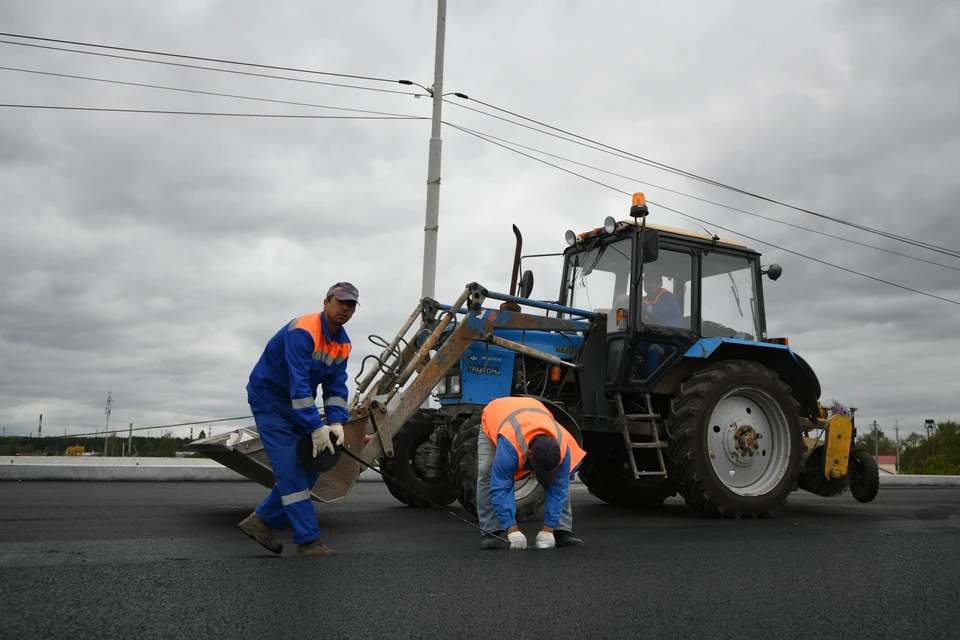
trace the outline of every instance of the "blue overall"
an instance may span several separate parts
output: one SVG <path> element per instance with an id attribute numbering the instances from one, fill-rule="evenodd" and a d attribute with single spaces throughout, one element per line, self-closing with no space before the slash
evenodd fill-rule
<path id="1" fill-rule="evenodd" d="M 323 426 L 324 422 L 316 405 L 316 392 L 319 385 L 323 386 L 323 400 L 326 419 L 331 423 L 346 423 L 349 416 L 347 405 L 346 368 L 351 346 L 345 330 L 341 327 L 335 336 L 330 336 L 324 315 L 320 313 L 296 318 L 277 332 L 269 342 L 251 374 L 247 388 L 248 398 L 260 437 L 277 481 L 270 493 L 256 509 L 256 513 L 272 528 L 282 530 L 288 525 L 292 527 L 294 544 L 304 544 L 320 538 L 320 532 L 309 492 L 320 475 L 306 470 L 298 463 L 296 449 L 300 438 Z"/>

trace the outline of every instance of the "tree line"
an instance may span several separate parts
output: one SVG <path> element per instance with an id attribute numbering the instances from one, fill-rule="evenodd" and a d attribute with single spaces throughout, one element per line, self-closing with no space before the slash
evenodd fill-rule
<path id="1" fill-rule="evenodd" d="M 933 434 L 928 437 L 920 433 L 911 433 L 900 441 L 900 473 L 905 474 L 936 475 L 960 475 L 960 424 L 954 421 L 939 422 Z M 873 455 L 877 450 L 880 455 L 894 455 L 898 452 L 896 442 L 887 436 L 882 429 L 876 428 L 857 437 L 855 446 Z"/>
<path id="2" fill-rule="evenodd" d="M 57 456 L 93 453 L 100 455 L 104 453 L 104 437 L 83 437 L 59 436 L 47 437 L 7 436 L 0 439 L 0 456 L 13 456 L 19 454 Z M 139 457 L 175 457 L 177 453 L 183 451 L 185 445 L 192 441 L 188 438 L 174 438 L 170 431 L 165 431 L 160 438 L 133 435 L 132 446 L 133 453 Z M 107 457 L 126 455 L 123 450 L 129 440 L 120 433 L 112 433 L 106 440 L 106 453 Z M 199 438 L 204 438 L 205 434 L 201 431 Z"/>

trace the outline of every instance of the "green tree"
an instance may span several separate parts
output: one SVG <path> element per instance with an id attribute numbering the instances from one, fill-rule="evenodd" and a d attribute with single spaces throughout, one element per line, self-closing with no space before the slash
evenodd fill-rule
<path id="1" fill-rule="evenodd" d="M 201 430 L 199 434 L 198 439 L 203 439 L 207 437 L 204 430 Z"/>
<path id="2" fill-rule="evenodd" d="M 909 474 L 938 475 L 960 475 L 960 425 L 954 421 L 938 423 L 936 433 L 927 438 L 922 439 L 921 443 L 904 451 L 901 457 L 902 472 Z"/>

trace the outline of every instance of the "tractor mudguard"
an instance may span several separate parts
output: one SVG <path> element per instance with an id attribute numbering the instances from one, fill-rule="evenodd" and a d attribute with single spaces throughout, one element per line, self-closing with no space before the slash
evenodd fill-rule
<path id="1" fill-rule="evenodd" d="M 684 358 L 709 360 L 713 362 L 723 360 L 742 360 L 753 361 L 775 372 L 791 388 L 792 394 L 801 406 L 801 414 L 819 418 L 820 412 L 819 402 L 821 391 L 819 380 L 813 370 L 806 361 L 785 345 L 728 338 L 701 338 L 684 354 Z"/>

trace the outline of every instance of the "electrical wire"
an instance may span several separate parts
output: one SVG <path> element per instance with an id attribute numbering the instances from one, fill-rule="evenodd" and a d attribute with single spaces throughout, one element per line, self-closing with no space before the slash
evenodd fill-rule
<path id="1" fill-rule="evenodd" d="M 396 83 L 407 84 L 409 81 L 368 76 L 330 72 L 291 67 L 279 66 L 239 61 L 148 50 L 67 40 L 0 32 L 0 36 L 55 43 L 128 52 L 209 62 L 266 69 L 337 77 L 389 83 Z"/>
<path id="2" fill-rule="evenodd" d="M 836 223 L 932 251 L 960 258 L 960 251 L 942 247 L 923 241 L 913 239 L 851 222 L 791 204 L 747 190 L 736 187 L 641 156 L 574 133 L 470 97 L 463 93 L 455 92 L 454 95 L 462 99 L 470 100 L 491 109 L 510 115 L 619 154 L 639 163 L 740 194 L 774 204 Z M 471 109 L 472 111 L 544 133 L 544 131 L 477 109 Z M 446 101 L 451 104 L 459 104 L 451 101 Z"/>
<path id="3" fill-rule="evenodd" d="M 605 174 L 624 179 L 695 200 L 720 207 L 771 222 L 851 244 L 868 248 L 951 270 L 960 271 L 960 267 L 953 266 L 929 260 L 827 233 L 759 214 L 711 200 L 614 172 L 592 165 L 561 156 L 472 129 L 461 127 L 461 130 L 485 136 L 490 139 L 538 153 L 542 155 L 594 170 Z"/>
<path id="4" fill-rule="evenodd" d="M 154 64 L 168 66 L 201 70 L 238 75 L 288 81 L 314 85 L 328 86 L 410 96 L 418 98 L 427 95 L 414 92 L 329 82 L 302 78 L 220 68 L 159 60 L 150 59 L 91 51 L 87 51 L 44 45 L 0 40 L 0 44 L 20 46 L 73 53 Z"/>
<path id="5" fill-rule="evenodd" d="M 763 245 L 767 246 L 831 267 L 878 282 L 914 293 L 960 306 L 960 302 L 899 284 L 860 272 L 794 251 L 779 246 L 747 235 L 719 225 L 713 222 L 692 216 L 648 199 L 647 203 L 677 214 L 684 218 L 715 227 L 743 237 Z M 564 172 L 576 176 L 624 195 L 631 195 L 629 192 L 598 181 L 560 166 L 522 152 L 508 146 L 486 138 L 482 135 L 466 130 L 458 126 L 447 123 L 449 126 L 490 143 Z"/>
<path id="6" fill-rule="evenodd" d="M 107 433 L 111 432 L 118 433 L 125 431 L 139 431 L 200 425 L 248 419 L 254 416 L 246 416 L 189 422 L 172 424 L 158 425 L 128 429 L 120 429 L 106 430 Z M 105 431 L 76 434 L 69 434 L 65 436 L 60 436 L 56 435 L 43 437 L 42 439 L 50 438 L 52 439 L 57 438 L 61 439 L 63 438 L 90 437 L 103 436 Z"/>
<path id="7" fill-rule="evenodd" d="M 162 90 L 247 100 L 272 103 L 362 113 L 376 115 L 393 116 L 419 119 L 420 116 L 368 110 L 348 108 L 318 104 L 266 98 L 236 94 L 232 94 L 199 90 L 168 86 L 117 80 L 20 68 L 0 66 L 0 70 L 19 72 L 31 74 L 82 80 L 96 82 Z"/>
<path id="8" fill-rule="evenodd" d="M 140 109 L 107 108 L 91 107 L 79 107 L 55 105 L 0 104 L 0 108 L 14 108 L 48 110 L 81 111 L 123 113 L 179 115 L 210 116 L 244 118 L 293 119 L 329 119 L 352 120 L 418 120 L 429 119 L 424 117 L 398 116 L 349 116 L 306 114 L 269 114 L 247 113 L 213 112 Z"/>

